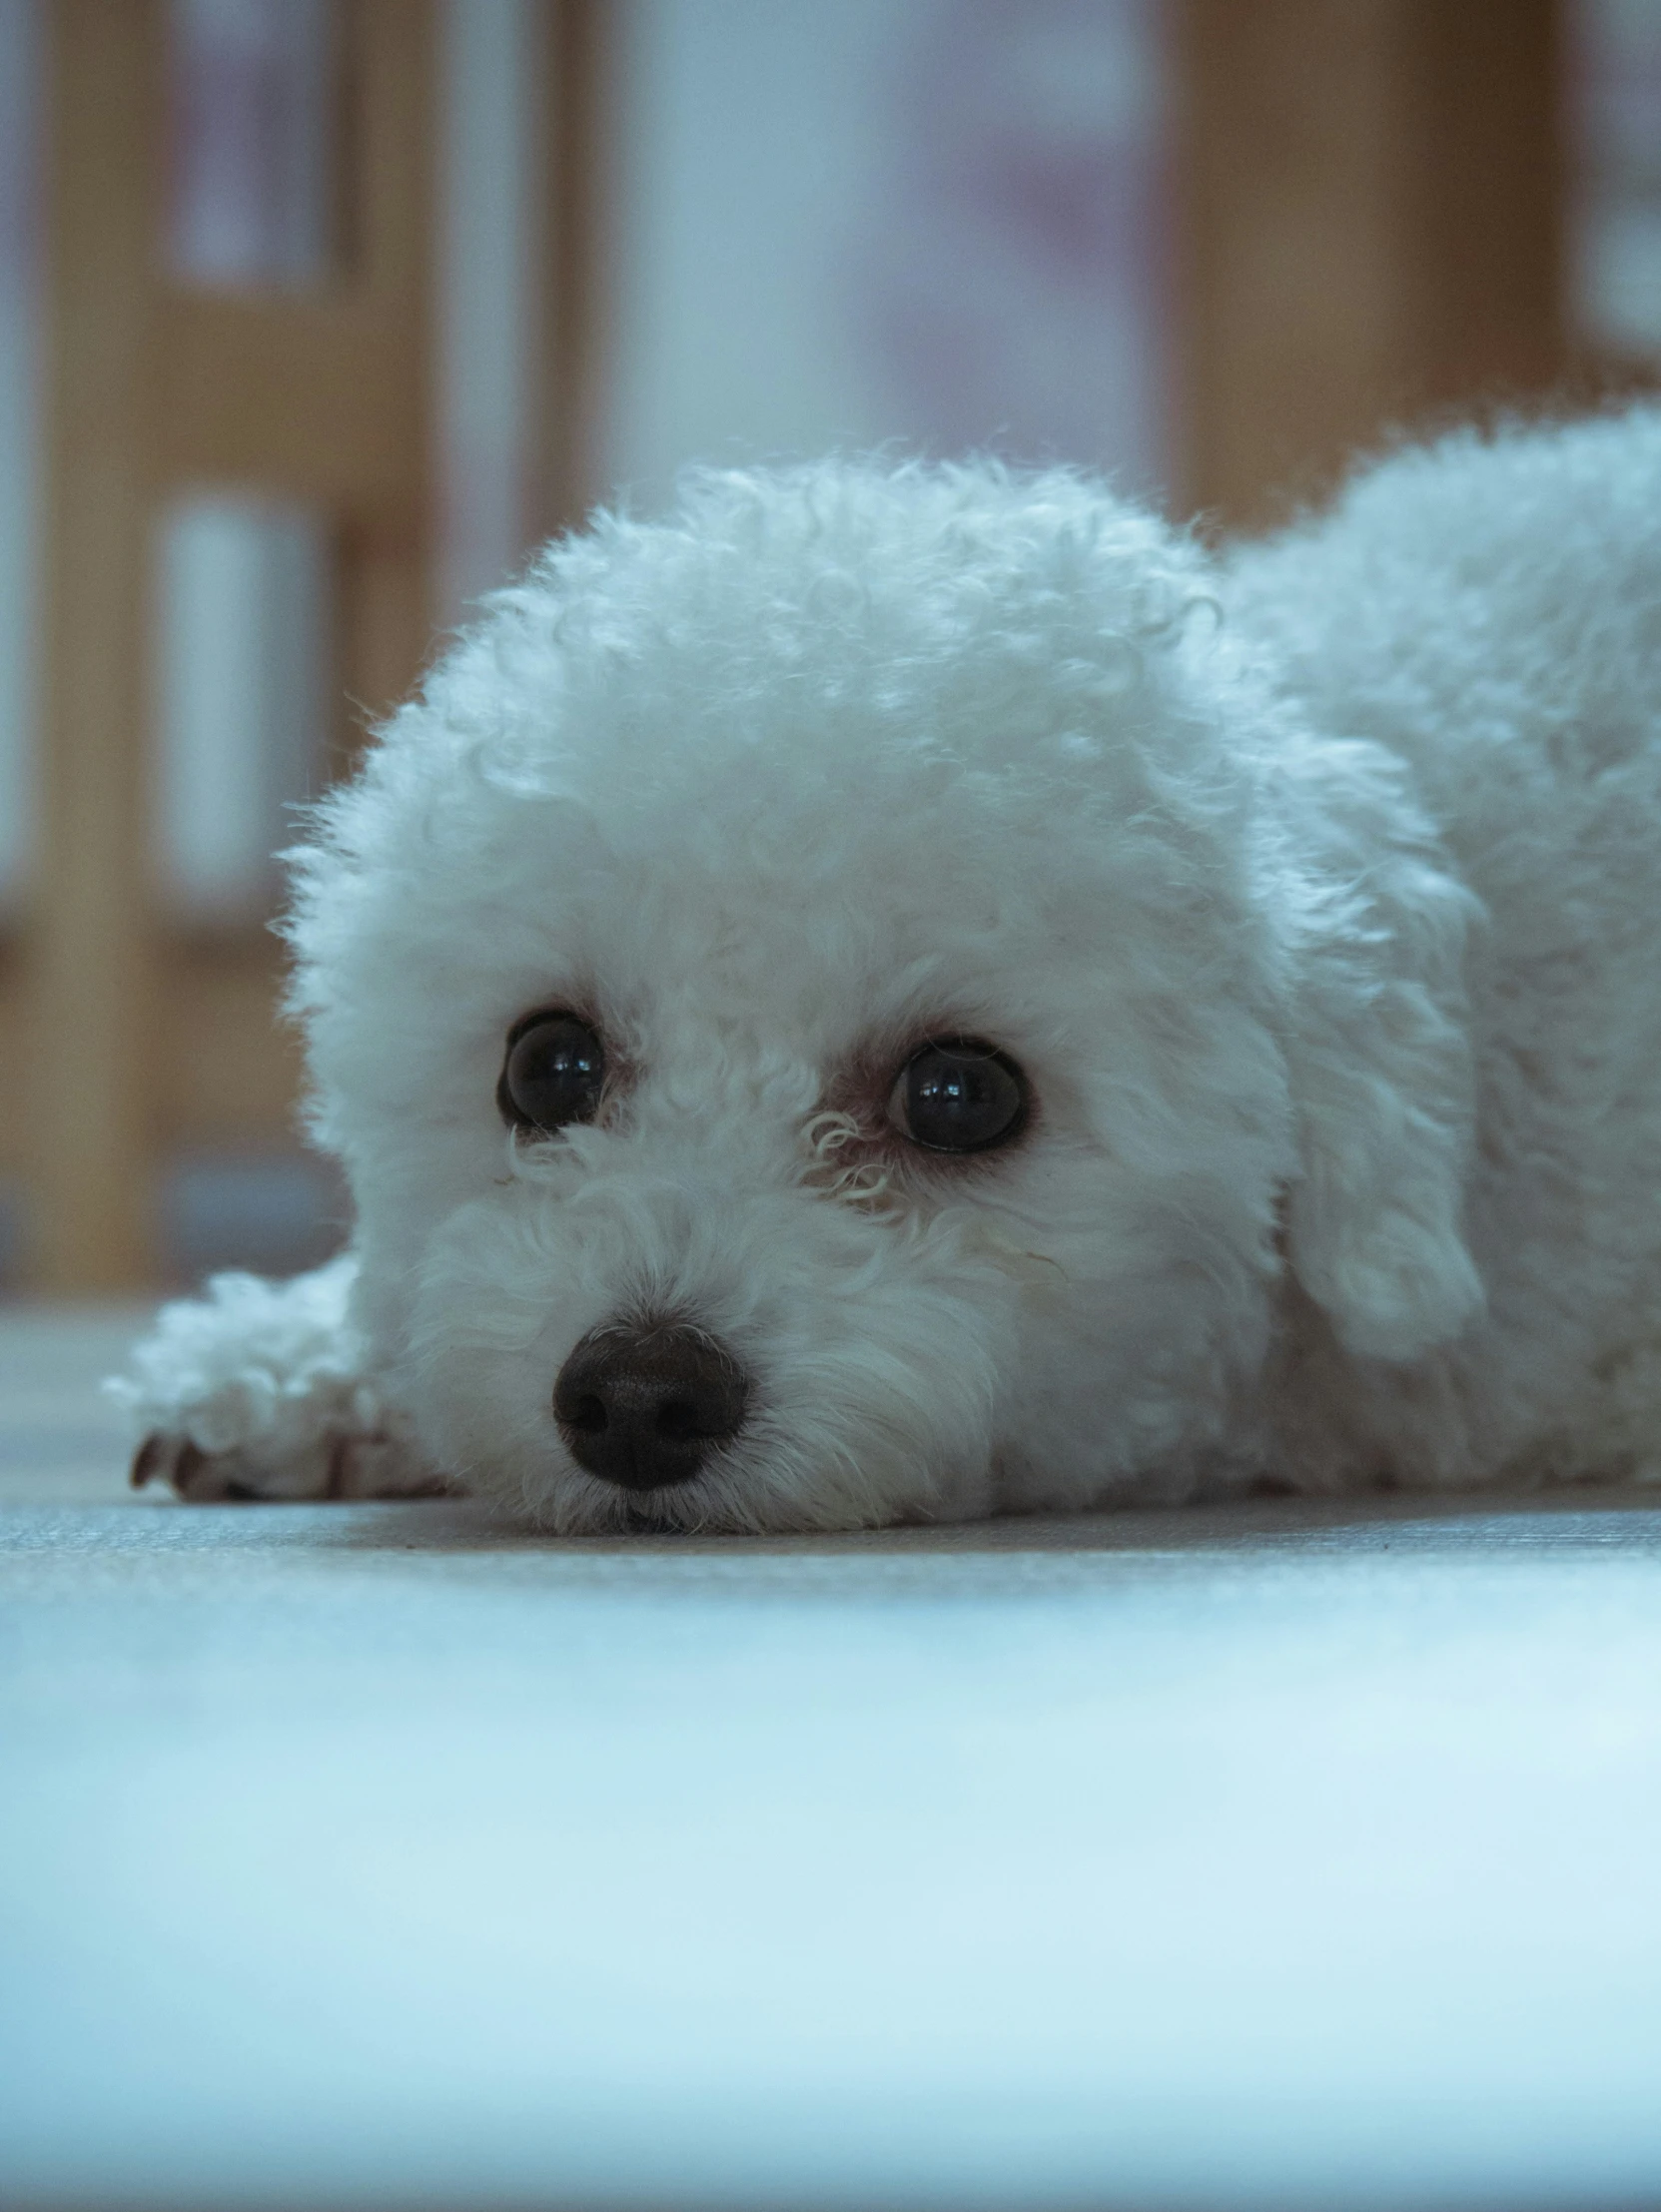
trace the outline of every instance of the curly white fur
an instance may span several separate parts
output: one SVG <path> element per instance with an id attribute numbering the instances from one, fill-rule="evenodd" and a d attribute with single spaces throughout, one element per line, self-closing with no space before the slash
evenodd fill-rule
<path id="1" fill-rule="evenodd" d="M 552 1380 L 579 1338 L 621 1315 L 673 1314 L 722 1339 L 752 1377 L 750 1417 L 698 1479 L 649 1494 L 654 1523 L 739 1530 L 807 1528 L 1236 1490 L 1264 1479 L 1308 1489 L 1651 1471 L 1661 1378 L 1661 417 L 1643 409 L 1558 430 L 1458 437 L 1361 474 L 1329 514 L 1220 560 L 1093 482 L 1065 473 L 846 464 L 696 477 L 667 522 L 608 517 L 547 551 L 434 670 L 297 855 L 295 1003 L 309 1030 L 316 1135 L 346 1162 L 360 1215 L 355 1257 L 284 1289 L 222 1280 L 207 1303 L 171 1307 L 124 1392 L 182 1489 L 290 1494 L 456 1479 L 567 1533 L 627 1527 L 640 1500 L 575 1464 L 551 1416 Z M 1012 1147 L 946 1162 L 880 1137 L 881 1100 L 909 1049 L 950 1033 L 990 1038 L 1029 1072 L 1037 1110 Z M 503 1134 L 492 1097 L 509 1024 L 549 1003 L 580 1008 L 603 1032 L 615 1083 L 599 1119 L 536 1143 Z M 375 1443 L 342 1480 L 339 1439 Z"/>

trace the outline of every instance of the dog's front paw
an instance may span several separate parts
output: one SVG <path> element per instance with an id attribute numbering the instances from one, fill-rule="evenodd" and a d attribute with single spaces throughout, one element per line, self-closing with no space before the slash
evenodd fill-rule
<path id="1" fill-rule="evenodd" d="M 365 1434 L 327 1432 L 309 1444 L 283 1452 L 270 1445 L 242 1445 L 219 1451 L 207 1451 L 186 1434 L 157 1431 L 147 1436 L 133 1456 L 130 1481 L 137 1490 L 154 1481 L 166 1482 L 188 1503 L 412 1498 L 445 1495 L 453 1487 L 430 1470 L 409 1446 L 384 1431 Z"/>
<path id="2" fill-rule="evenodd" d="M 246 1275 L 221 1275 L 202 1297 L 165 1307 L 152 1334 L 134 1353 L 131 1373 L 106 1386 L 129 1411 L 142 1440 L 131 1467 L 134 1487 L 164 1480 L 187 1500 L 300 1500 L 423 1495 L 446 1487 L 422 1458 L 366 1368 L 350 1314 L 353 1262 L 343 1258 L 310 1275 L 277 1285 Z"/>

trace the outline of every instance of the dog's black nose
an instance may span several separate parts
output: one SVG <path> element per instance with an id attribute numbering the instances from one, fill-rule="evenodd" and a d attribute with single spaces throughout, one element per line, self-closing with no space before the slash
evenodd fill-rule
<path id="1" fill-rule="evenodd" d="M 647 1491 L 694 1477 L 711 1453 L 739 1433 L 750 1386 L 742 1367 L 715 1339 L 681 1323 L 647 1324 L 596 1329 L 576 1345 L 558 1375 L 552 1399 L 556 1420 L 571 1455 L 589 1472 L 630 1489 Z"/>

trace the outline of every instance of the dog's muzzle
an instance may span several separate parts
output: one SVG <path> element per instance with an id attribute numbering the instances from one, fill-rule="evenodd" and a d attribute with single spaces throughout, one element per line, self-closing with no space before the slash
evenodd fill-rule
<path id="1" fill-rule="evenodd" d="M 552 1406 L 562 1437 L 573 1458 L 588 1472 L 632 1490 L 646 1491 L 686 1481 L 696 1475 L 714 1451 L 731 1442 L 743 1424 L 750 1380 L 731 1354 L 715 1339 L 681 1322 L 651 1322 L 598 1328 L 576 1344 L 557 1377 Z"/>

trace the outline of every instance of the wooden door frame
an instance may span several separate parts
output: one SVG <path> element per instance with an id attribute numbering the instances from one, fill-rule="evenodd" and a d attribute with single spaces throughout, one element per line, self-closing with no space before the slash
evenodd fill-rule
<path id="1" fill-rule="evenodd" d="M 1257 523 L 1324 488 L 1356 448 L 1474 407 L 1531 406 L 1563 387 L 1570 369 L 1564 266 L 1566 203 L 1564 32 L 1559 0 L 1174 0 L 1177 103 L 1179 445 L 1187 500 L 1231 525 Z"/>
<path id="2" fill-rule="evenodd" d="M 293 297 L 184 289 L 164 269 L 165 13 L 159 0 L 53 0 L 47 12 L 47 298 L 41 853 L 17 964 L 30 1041 L 26 1168 L 32 1286 L 53 1293 L 129 1290 L 155 1279 L 157 1164 L 171 1145 L 224 1132 L 200 1126 L 200 1103 L 256 1138 L 289 1127 L 296 1089 L 295 1049 L 271 1019 L 278 951 L 266 933 L 202 944 L 181 935 L 158 908 L 151 855 L 151 595 L 156 516 L 172 494 L 224 485 L 313 502 L 328 513 L 338 546 L 340 678 L 361 711 L 380 712 L 408 688 L 429 647 L 432 551 L 431 304 L 434 47 L 431 0 L 346 0 L 354 218 L 346 266 L 318 288 Z"/>

